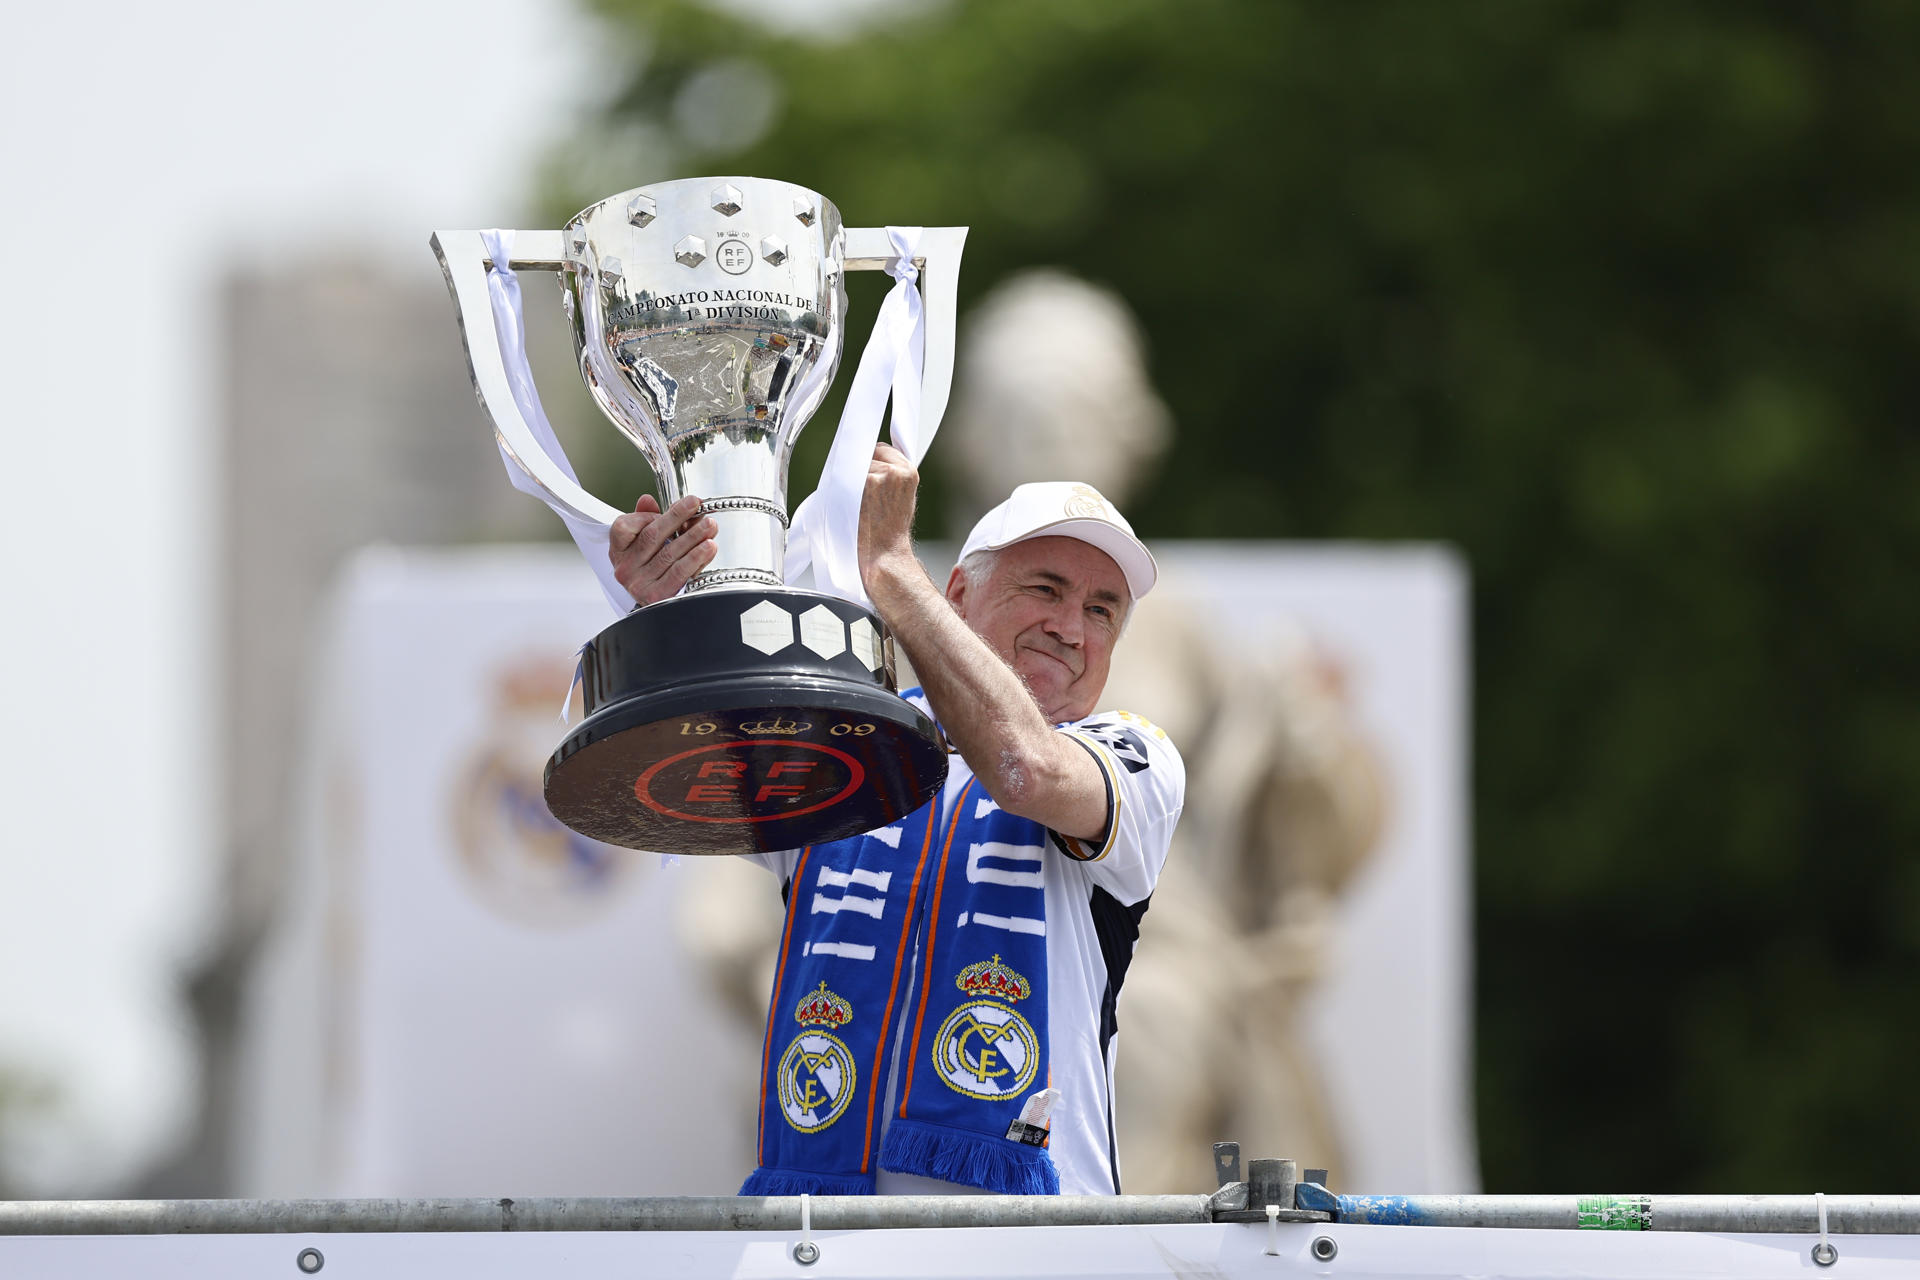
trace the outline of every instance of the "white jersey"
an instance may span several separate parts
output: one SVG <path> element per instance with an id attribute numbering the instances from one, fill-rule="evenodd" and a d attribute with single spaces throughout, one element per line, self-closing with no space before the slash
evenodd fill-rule
<path id="1" fill-rule="evenodd" d="M 1149 900 L 1163 866 L 1184 799 L 1185 773 L 1180 755 L 1162 731 L 1141 716 L 1121 711 L 1100 713 L 1058 728 L 1091 753 L 1102 769 L 1109 790 L 1105 839 L 1098 846 L 1051 833 L 1048 847 L 1031 851 L 1040 863 L 1045 909 L 1050 1086 L 1061 1094 L 1052 1111 L 1049 1147 L 1063 1194 L 1118 1194 L 1120 1183 L 1113 1114 L 1113 1073 L 1117 1036 L 1116 1001 Z M 883 1171 L 876 1176 L 879 1194 L 977 1193 L 979 1189 Z M 973 775 L 963 758 L 953 754 L 942 800 L 949 808 Z M 778 875 L 789 892 L 798 850 L 754 856 Z M 890 1080 L 882 1115 L 890 1120 L 895 1111 L 897 1080 Z M 926 701 L 915 692 L 908 699 L 925 709 Z M 894 1031 L 897 1046 L 906 1029 L 903 1022 Z"/>

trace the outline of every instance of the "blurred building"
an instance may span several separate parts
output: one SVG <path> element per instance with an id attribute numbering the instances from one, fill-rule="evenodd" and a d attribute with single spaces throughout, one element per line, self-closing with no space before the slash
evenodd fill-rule
<path id="1" fill-rule="evenodd" d="M 448 295 L 423 244 L 420 269 L 400 276 L 346 258 L 234 273 L 222 291 L 223 404 L 219 458 L 224 472 L 219 536 L 223 697 L 219 715 L 227 870 L 223 935 L 209 962 L 192 978 L 191 999 L 203 1046 L 202 1111 L 190 1147 L 144 1180 L 143 1194 L 191 1196 L 227 1193 L 235 1020 L 240 987 L 258 942 L 280 906 L 290 861 L 296 764 L 318 645 L 315 630 L 330 582 L 351 552 L 370 543 L 435 544 L 548 535 L 544 513 L 506 485 L 470 386 Z"/>

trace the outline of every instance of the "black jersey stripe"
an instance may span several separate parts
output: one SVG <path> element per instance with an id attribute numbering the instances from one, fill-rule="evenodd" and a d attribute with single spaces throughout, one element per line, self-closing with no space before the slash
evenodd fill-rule
<path id="1" fill-rule="evenodd" d="M 1109 1166 L 1112 1176 L 1113 1192 L 1116 1196 L 1122 1194 L 1117 1148 L 1117 1141 L 1115 1121 L 1115 1102 L 1113 1096 L 1114 1071 L 1110 1053 L 1103 1048 L 1102 1058 L 1103 1072 L 1102 1082 L 1106 1093 L 1106 1119 L 1109 1148 Z"/>
<path id="2" fill-rule="evenodd" d="M 1100 1005 L 1099 1041 L 1104 1083 L 1112 1077 L 1111 1044 L 1117 1032 L 1117 999 L 1138 938 L 1140 923 L 1149 907 L 1151 894 L 1132 905 L 1125 905 L 1105 890 L 1096 886 L 1091 891 L 1089 909 L 1106 974 L 1106 982 Z M 1115 1183 L 1115 1194 L 1119 1194 L 1119 1169 L 1114 1120 L 1114 1102 L 1109 1088 L 1106 1103 L 1110 1166 Z"/>

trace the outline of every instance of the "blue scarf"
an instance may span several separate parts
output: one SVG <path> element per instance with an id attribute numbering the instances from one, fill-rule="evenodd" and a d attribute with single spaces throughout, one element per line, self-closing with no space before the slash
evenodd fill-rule
<path id="1" fill-rule="evenodd" d="M 745 1180 L 742 1195 L 872 1194 L 877 1166 L 1012 1194 L 1058 1194 L 1059 1180 L 1046 1149 L 1045 1092 L 1049 1087 L 1043 865 L 1047 835 L 1041 824 L 1004 813 L 971 778 L 944 812 L 939 798 L 890 828 L 802 850 L 788 888 L 788 906 L 763 1052 L 758 1168 Z M 901 1028 L 905 1028 L 896 1110 L 877 1154 L 887 1084 Z M 916 946 L 921 960 L 917 976 L 909 972 Z"/>

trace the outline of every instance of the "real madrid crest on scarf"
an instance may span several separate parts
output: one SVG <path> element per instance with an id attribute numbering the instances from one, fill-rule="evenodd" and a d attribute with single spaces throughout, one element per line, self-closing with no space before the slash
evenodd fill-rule
<path id="1" fill-rule="evenodd" d="M 856 1090 L 857 1070 L 849 1049 L 832 1031 L 845 1026 L 853 1017 L 852 1005 L 828 989 L 824 981 L 803 999 L 793 1015 L 804 1028 L 791 1042 L 779 1064 L 778 1091 L 781 1110 L 788 1123 L 803 1133 L 815 1133 L 840 1120 Z"/>
<path id="2" fill-rule="evenodd" d="M 979 997 L 961 1005 L 944 1021 L 934 1039 L 933 1060 L 946 1084 L 958 1092 L 977 1099 L 995 1101 L 1025 1092 L 1032 1083 L 1041 1054 L 1034 1030 L 1012 1005 L 1031 994 L 1031 984 L 994 955 L 990 961 L 977 962 L 963 969 L 954 983 L 962 992 Z"/>

